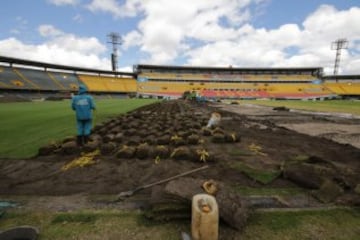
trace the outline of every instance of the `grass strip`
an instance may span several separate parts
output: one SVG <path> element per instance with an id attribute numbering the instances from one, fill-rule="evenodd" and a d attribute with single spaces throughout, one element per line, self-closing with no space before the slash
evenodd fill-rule
<path id="1" fill-rule="evenodd" d="M 40 239 L 50 239 L 54 240 L 67 239 L 123 239 L 140 240 L 144 239 L 175 240 L 180 239 L 180 232 L 190 232 L 190 228 L 191 224 L 189 220 L 179 221 L 177 220 L 158 223 L 143 217 L 141 211 L 107 210 L 88 210 L 63 213 L 36 211 L 32 212 L 20 211 L 17 212 L 9 211 L 3 216 L 0 222 L 0 229 L 4 230 L 15 226 L 26 225 L 34 226 L 40 229 Z M 358 239 L 360 228 L 360 208 L 350 208 L 346 209 L 314 210 L 255 212 L 250 216 L 243 232 L 237 232 L 221 223 L 220 228 L 220 239 L 228 239 L 229 234 L 233 234 L 233 239 L 250 240 L 254 239 L 263 240 L 273 240 L 284 239 L 288 240 L 307 239 L 342 239 L 353 240 Z M 54 223 L 54 219 L 59 222 Z"/>
<path id="2" fill-rule="evenodd" d="M 270 183 L 271 182 L 279 176 L 280 176 L 281 172 L 282 171 L 269 171 L 261 169 L 257 169 L 250 166 L 244 163 L 240 162 L 235 162 L 237 163 L 233 163 L 231 167 L 235 169 L 240 171 L 250 178 L 261 183 L 266 184 Z"/>

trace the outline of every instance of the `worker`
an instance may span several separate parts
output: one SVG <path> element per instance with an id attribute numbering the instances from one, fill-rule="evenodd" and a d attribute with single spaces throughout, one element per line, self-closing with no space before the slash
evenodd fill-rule
<path id="1" fill-rule="evenodd" d="M 88 142 L 90 133 L 91 133 L 92 123 L 92 111 L 95 111 L 95 104 L 93 98 L 87 93 L 87 89 L 85 85 L 81 84 L 79 86 L 79 90 L 78 95 L 75 95 L 72 99 L 72 109 L 76 112 L 77 128 L 77 142 L 78 146 L 82 146 Z"/>

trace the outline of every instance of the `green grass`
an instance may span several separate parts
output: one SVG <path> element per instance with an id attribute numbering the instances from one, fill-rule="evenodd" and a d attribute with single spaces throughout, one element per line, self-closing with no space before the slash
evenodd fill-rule
<path id="1" fill-rule="evenodd" d="M 36 155 L 39 147 L 46 145 L 52 142 L 56 142 L 61 140 L 68 136 L 73 136 L 76 134 L 75 117 L 74 113 L 70 108 L 70 101 L 63 101 L 59 102 L 41 102 L 19 103 L 0 103 L 0 134 L 1 138 L 0 145 L 0 158 L 27 158 Z M 285 107 L 317 111 L 328 111 L 350 113 L 360 115 L 360 102 L 352 101 L 343 101 L 334 100 L 330 101 L 239 101 L 242 103 L 249 103 L 273 106 L 287 106 Z M 96 100 L 97 110 L 95 116 L 95 124 L 100 122 L 112 116 L 126 112 L 146 104 L 156 101 L 148 99 L 128 99 L 124 100 L 112 99 L 106 100 Z M 236 155 L 240 153 L 232 153 Z"/>
<path id="2" fill-rule="evenodd" d="M 36 155 L 39 147 L 44 146 L 52 142 L 56 142 L 61 140 L 68 136 L 72 136 L 76 135 L 76 126 L 75 113 L 70 107 L 70 100 L 65 100 L 60 102 L 38 102 L 16 103 L 4 103 L 0 104 L 0 134 L 1 138 L 0 145 L 0 158 L 27 158 Z M 101 122 L 110 117 L 124 113 L 144 105 L 152 103 L 157 100 L 143 99 L 108 99 L 106 100 L 97 100 L 96 105 L 97 109 L 94 115 L 94 124 Z"/>
<path id="3" fill-rule="evenodd" d="M 281 171 L 270 171 L 261 169 L 257 169 L 250 166 L 244 163 L 240 162 L 233 163 L 231 167 L 235 169 L 240 171 L 246 175 L 250 178 L 261 183 L 266 184 L 270 183 L 275 179 L 281 174 Z"/>
<path id="4" fill-rule="evenodd" d="M 73 222 L 84 223 L 93 223 L 97 220 L 99 216 L 93 213 L 78 213 L 74 214 L 64 213 L 60 213 L 54 217 L 51 222 L 52 224 L 61 223 L 69 223 Z"/>
<path id="5" fill-rule="evenodd" d="M 7 229 L 15 226 L 30 225 L 39 228 L 40 232 L 40 240 L 45 239 L 59 240 L 66 239 L 77 239 L 81 240 L 90 239 L 119 239 L 140 240 L 144 239 L 175 240 L 180 239 L 180 230 L 189 232 L 189 225 L 182 223 L 170 223 L 146 224 L 147 220 L 143 219 L 142 213 L 135 211 L 99 210 L 81 211 L 62 213 L 40 212 L 8 212 L 1 218 L 0 225 L 0 229 Z"/>
<path id="6" fill-rule="evenodd" d="M 16 210 L 18 211 L 9 211 L 1 218 L 0 225 L 0 229 L 4 230 L 15 226 L 26 225 L 30 225 L 39 228 L 40 232 L 39 240 L 48 239 L 56 240 L 63 239 L 118 239 L 141 240 L 145 239 L 174 240 L 180 239 L 180 235 L 181 231 L 190 233 L 191 225 L 190 221 L 149 222 L 143 218 L 142 212 L 136 211 L 110 210 L 93 210 L 69 212 L 65 213 L 43 212 L 27 212 Z M 352 240 L 359 239 L 360 227 L 360 211 L 357 207 L 347 209 L 287 211 L 255 212 L 251 214 L 244 231 L 236 233 L 224 224 L 220 224 L 220 239 L 229 239 L 227 234 L 232 233 L 232 239 L 237 240 L 248 240 L 252 239 L 267 240 L 276 240 L 315 239 Z"/>
<path id="7" fill-rule="evenodd" d="M 259 212 L 252 215 L 249 220 L 249 226 L 245 231 L 241 239 L 256 239 L 263 240 L 282 239 L 286 240 L 305 239 L 343 239 L 352 240 L 359 239 L 360 233 L 360 213 L 359 209 L 335 209 L 333 210 L 317 210 L 307 211 L 285 212 Z"/>
<path id="8" fill-rule="evenodd" d="M 229 155 L 232 156 L 253 156 L 254 154 L 254 153 L 248 150 L 245 150 L 237 148 L 231 148 L 228 152 Z"/>
<path id="9" fill-rule="evenodd" d="M 238 103 L 243 104 L 249 103 L 252 104 L 268 106 L 276 107 L 277 106 L 283 106 L 288 108 L 304 110 L 313 111 L 327 112 L 350 113 L 356 115 L 360 115 L 360 101 L 340 100 L 318 101 L 312 101 L 290 100 L 273 101 L 269 100 L 242 100 Z"/>

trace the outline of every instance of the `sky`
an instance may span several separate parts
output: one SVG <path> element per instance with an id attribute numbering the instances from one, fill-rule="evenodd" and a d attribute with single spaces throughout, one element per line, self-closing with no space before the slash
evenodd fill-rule
<path id="1" fill-rule="evenodd" d="M 0 55 L 49 63 L 105 70 L 111 70 L 111 54 L 113 49 L 109 36 L 110 32 L 121 35 L 121 44 L 117 45 L 118 51 L 118 70 L 131 72 L 135 64 L 220 67 L 323 67 L 326 75 L 333 74 L 336 50 L 332 49 L 332 43 L 339 39 L 348 40 L 347 48 L 341 50 L 341 58 L 339 74 L 360 74 L 360 0 L 30 0 L 2 0 L 0 11 Z"/>

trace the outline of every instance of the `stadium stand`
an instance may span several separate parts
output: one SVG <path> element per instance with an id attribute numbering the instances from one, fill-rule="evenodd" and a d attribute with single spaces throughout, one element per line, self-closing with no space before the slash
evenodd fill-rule
<path id="1" fill-rule="evenodd" d="M 67 91 L 76 90 L 78 87 L 78 80 L 75 74 L 64 73 L 43 71 L 44 70 L 28 69 L 16 67 L 10 67 L 2 66 L 0 69 L 0 88 L 9 89 L 30 90 L 53 91 Z"/>
<path id="2" fill-rule="evenodd" d="M 13 67 L 13 70 L 19 77 L 21 79 L 25 82 L 25 81 L 30 83 L 34 88 L 34 89 L 41 90 L 49 90 L 51 91 L 60 90 L 58 85 L 55 84 L 55 83 L 49 76 L 45 71 L 41 71 L 32 69 L 18 68 Z"/>
<path id="3" fill-rule="evenodd" d="M 137 65 L 135 68 L 137 72 L 137 77 L 140 83 L 139 93 L 151 95 L 171 95 L 179 96 L 186 91 L 195 91 L 202 96 L 210 98 L 227 98 L 231 99 L 240 98 L 284 98 L 288 99 L 309 98 L 321 98 L 332 97 L 335 95 L 322 85 L 320 79 L 322 72 L 322 68 L 214 68 L 192 67 L 163 66 L 151 65 Z"/>
<path id="4" fill-rule="evenodd" d="M 360 75 L 323 76 L 323 69 L 319 67 L 307 68 L 259 68 L 201 67 L 154 65 L 133 65 L 134 72 L 117 72 L 58 65 L 0 56 L 0 93 L 10 93 L 21 94 L 25 96 L 35 93 L 39 96 L 49 96 L 49 94 L 64 93 L 70 96 L 71 92 L 77 91 L 79 83 L 87 85 L 90 91 L 100 97 L 113 95 L 122 97 L 130 95 L 146 96 L 179 98 L 186 92 L 195 92 L 199 95 L 208 98 L 240 99 L 259 98 L 290 99 L 321 99 L 338 97 L 347 98 L 360 98 Z"/>
<path id="5" fill-rule="evenodd" d="M 138 94 L 143 95 L 153 95 L 167 97 L 179 97 L 186 91 L 187 91 L 192 88 L 182 82 L 172 81 L 148 81 L 144 82 L 138 82 L 138 88 L 137 90 Z"/>
<path id="6" fill-rule="evenodd" d="M 325 76 L 323 77 L 324 83 L 324 87 L 325 87 L 334 93 L 344 98 L 360 98 L 360 75 L 340 75 L 335 76 Z"/>
<path id="7" fill-rule="evenodd" d="M 131 93 L 131 92 L 135 93 L 137 89 L 136 81 L 134 78 L 124 77 L 119 78 L 117 77 L 108 77 L 100 76 L 86 75 L 80 74 L 82 75 L 78 75 L 80 81 L 86 85 L 91 92 L 106 92 Z"/>
<path id="8" fill-rule="evenodd" d="M 19 76 L 12 68 L 4 66 L 1 66 L 0 77 L 0 87 L 6 89 L 32 89 L 36 87 L 30 82 L 26 81 L 25 81 L 19 77 Z"/>
<path id="9" fill-rule="evenodd" d="M 301 83 L 296 83 L 292 84 L 286 83 L 288 84 L 272 84 L 268 87 L 267 92 L 270 98 L 283 99 L 309 99 L 309 98 L 313 99 L 320 98 L 333 98 L 334 96 L 333 92 L 330 91 L 322 85 L 321 84 Z"/>
<path id="10" fill-rule="evenodd" d="M 48 71 L 47 73 L 52 80 L 53 80 L 60 90 L 75 91 L 78 89 L 78 84 L 79 80 L 77 76 L 73 73 L 60 72 Z"/>
<path id="11" fill-rule="evenodd" d="M 70 92 L 76 92 L 80 82 L 88 86 L 90 91 L 98 94 L 96 96 L 102 97 L 101 95 L 121 97 L 131 93 L 136 93 L 137 85 L 133 73 L 125 72 L 115 72 L 111 71 L 90 69 L 68 66 L 52 64 L 0 56 L 0 93 L 8 95 L 21 96 L 32 98 L 47 98 L 52 94 L 55 94 L 70 97 Z"/>

